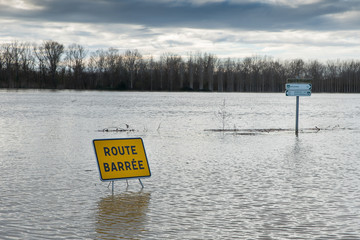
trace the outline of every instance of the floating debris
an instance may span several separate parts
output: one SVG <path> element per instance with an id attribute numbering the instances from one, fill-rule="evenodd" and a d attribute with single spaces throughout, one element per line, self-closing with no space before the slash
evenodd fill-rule
<path id="1" fill-rule="evenodd" d="M 220 132 L 232 132 L 240 134 L 245 132 L 246 133 L 268 133 L 272 132 L 289 131 L 295 131 L 292 129 L 285 129 L 277 128 L 279 129 L 273 128 L 269 129 L 205 129 L 205 131 Z"/>
<path id="2" fill-rule="evenodd" d="M 105 132 L 131 132 L 135 131 L 134 129 L 130 129 L 118 128 L 105 128 L 101 130 L 98 131 Z"/>
<path id="3" fill-rule="evenodd" d="M 99 130 L 97 131 L 104 132 L 132 132 L 136 130 L 131 128 L 130 127 L 128 124 L 125 124 L 126 128 L 116 127 L 111 127 L 105 128 L 101 130 Z"/>
<path id="4" fill-rule="evenodd" d="M 241 133 L 235 133 L 236 135 L 240 135 L 253 136 L 258 134 L 256 133 L 243 133 L 239 132 Z"/>
<path id="5" fill-rule="evenodd" d="M 239 129 L 233 128 L 231 129 L 205 129 L 204 131 L 218 132 L 233 133 L 237 135 L 254 135 L 262 133 L 286 132 L 293 132 L 296 130 L 287 128 L 282 128 L 254 129 Z M 320 131 L 342 130 L 354 130 L 350 128 L 342 128 L 338 125 L 334 125 L 336 126 L 329 126 L 325 128 L 321 128 L 316 126 L 312 128 L 303 128 L 298 131 L 300 132 L 305 132 L 316 133 Z"/>

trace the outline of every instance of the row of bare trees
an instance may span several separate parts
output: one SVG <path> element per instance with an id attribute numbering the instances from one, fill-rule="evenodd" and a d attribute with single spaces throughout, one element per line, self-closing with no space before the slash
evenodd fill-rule
<path id="1" fill-rule="evenodd" d="M 200 91 L 237 92 L 283 92 L 286 79 L 300 76 L 313 79 L 313 92 L 327 92 L 360 93 L 360 61 L 356 60 L 320 62 L 316 60 L 306 62 L 301 59 L 283 60 L 275 60 L 269 57 L 254 56 L 241 59 L 220 59 L 215 55 L 207 53 L 191 53 L 184 57 L 171 53 L 164 53 L 160 58 L 146 57 L 136 50 L 129 50 L 121 52 L 115 48 L 90 52 L 79 44 L 72 44 L 66 47 L 60 43 L 52 40 L 37 44 L 16 41 L 0 44 L 0 88 L 91 89 L 122 90 L 169 91 L 192 90 Z"/>

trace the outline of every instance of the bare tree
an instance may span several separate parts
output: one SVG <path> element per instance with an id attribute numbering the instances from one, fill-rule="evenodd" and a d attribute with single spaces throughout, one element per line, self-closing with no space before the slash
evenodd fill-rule
<path id="1" fill-rule="evenodd" d="M 1 48 L 2 62 L 3 62 L 2 65 L 3 65 L 5 70 L 4 73 L 4 83 L 5 83 L 7 87 L 15 87 L 13 86 L 12 85 L 11 77 L 12 79 L 11 72 L 12 74 L 13 56 L 12 51 L 11 44 L 2 44 Z"/>
<path id="2" fill-rule="evenodd" d="M 220 63 L 219 63 L 217 71 L 217 76 L 218 88 L 218 92 L 223 92 L 224 90 L 224 82 L 223 78 L 224 72 L 224 66 Z"/>
<path id="3" fill-rule="evenodd" d="M 1 66 L 5 67 L 6 71 L 5 78 L 6 78 L 8 87 L 13 87 L 18 88 L 27 86 L 25 79 L 29 79 L 29 74 L 28 70 L 32 67 L 34 63 L 31 50 L 30 49 L 30 44 L 23 42 L 13 41 L 13 42 L 1 45 L 0 49 L 1 61 L 2 62 Z"/>
<path id="4" fill-rule="evenodd" d="M 155 65 L 154 61 L 153 56 L 151 56 L 149 64 L 150 72 L 150 91 L 152 91 L 154 86 L 153 86 L 155 78 Z"/>
<path id="5" fill-rule="evenodd" d="M 194 89 L 194 58 L 192 54 L 190 54 L 190 55 L 187 62 L 188 67 L 189 81 L 189 87 L 190 89 Z"/>
<path id="6" fill-rule="evenodd" d="M 198 89 L 200 90 L 204 90 L 204 64 L 205 66 L 204 60 L 201 53 L 197 53 L 196 61 L 197 73 L 197 74 L 199 85 Z"/>
<path id="7" fill-rule="evenodd" d="M 70 73 L 73 77 L 75 88 L 82 88 L 86 87 L 86 83 L 82 78 L 83 72 L 85 68 L 85 59 L 87 55 L 88 51 L 82 46 L 74 43 L 74 44 L 69 45 L 66 51 L 66 57 L 65 59 L 67 63 L 67 65 L 70 71 Z"/>
<path id="8" fill-rule="evenodd" d="M 4 87 L 3 82 L 4 66 L 4 60 L 2 51 L 2 47 L 0 44 L 0 87 Z"/>
<path id="9" fill-rule="evenodd" d="M 237 61 L 235 67 L 235 77 L 236 91 L 238 92 L 242 92 L 243 90 L 243 82 L 241 76 L 241 62 L 239 61 Z"/>
<path id="10" fill-rule="evenodd" d="M 20 69 L 22 76 L 21 80 L 20 87 L 30 87 L 30 84 L 31 78 L 34 72 L 35 66 L 35 58 L 32 49 L 31 44 L 25 42 L 20 44 L 21 51 L 20 52 L 20 60 L 19 65 L 20 63 Z"/>
<path id="11" fill-rule="evenodd" d="M 164 66 L 166 70 L 168 78 L 168 90 L 172 91 L 173 89 L 174 91 L 174 83 L 177 75 L 179 71 L 180 65 L 182 61 L 181 56 L 180 56 L 176 54 L 169 53 L 165 53 L 162 57 L 164 61 Z"/>
<path id="12" fill-rule="evenodd" d="M 104 51 L 102 50 L 96 50 L 98 51 L 92 53 L 90 57 L 88 67 L 89 71 L 93 74 L 92 84 L 91 85 L 96 88 L 103 88 L 104 86 L 104 79 L 105 67 L 106 55 Z"/>
<path id="13" fill-rule="evenodd" d="M 226 87 L 227 91 L 230 92 L 234 91 L 234 78 L 235 64 L 233 60 L 229 58 L 225 61 L 224 65 L 225 63 L 226 78 L 227 76 Z"/>
<path id="14" fill-rule="evenodd" d="M 127 50 L 125 53 L 124 59 L 125 65 L 127 69 L 130 73 L 130 89 L 134 89 L 135 75 L 138 69 L 140 60 L 142 59 L 142 55 L 140 54 L 138 50 L 134 49 L 136 50 Z"/>
<path id="15" fill-rule="evenodd" d="M 61 61 L 62 54 L 64 53 L 64 45 L 61 44 L 57 42 L 51 40 L 43 42 L 39 47 L 35 46 L 34 51 L 39 62 L 40 66 L 40 68 L 44 68 L 45 71 L 49 74 L 51 79 L 52 85 L 55 89 L 57 86 L 57 82 L 56 75 L 60 61 Z"/>
<path id="16" fill-rule="evenodd" d="M 217 62 L 217 59 L 215 55 L 211 54 L 204 54 L 204 62 L 205 66 L 204 67 L 207 75 L 208 89 L 209 91 L 213 91 L 214 87 L 214 72 L 215 66 Z"/>
<path id="17" fill-rule="evenodd" d="M 109 48 L 105 53 L 105 62 L 104 62 L 106 81 L 106 86 L 112 89 L 118 86 L 114 86 L 119 84 L 116 83 L 119 77 L 118 72 L 120 71 L 119 68 L 122 64 L 122 56 L 120 55 L 118 50 L 114 48 Z"/>
<path id="18" fill-rule="evenodd" d="M 314 89 L 317 89 L 317 91 L 326 91 L 325 87 L 326 83 L 325 84 L 326 79 L 324 77 L 323 79 L 324 70 L 324 66 L 320 63 L 318 61 L 314 60 L 315 61 L 312 61 L 306 66 L 307 68 L 306 72 L 309 77 L 313 79 Z"/>
<path id="19" fill-rule="evenodd" d="M 184 82 L 185 68 L 185 64 L 182 60 L 179 67 L 179 76 L 180 74 L 179 79 L 180 89 L 183 89 L 184 87 Z"/>

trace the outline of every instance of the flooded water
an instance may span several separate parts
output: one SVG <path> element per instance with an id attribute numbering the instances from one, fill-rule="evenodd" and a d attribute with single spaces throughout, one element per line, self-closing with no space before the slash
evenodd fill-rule
<path id="1" fill-rule="evenodd" d="M 242 239 L 360 239 L 360 95 L 324 94 L 314 94 L 310 97 L 300 97 L 299 137 L 293 133 L 295 122 L 295 97 L 287 97 L 283 94 L 209 93 L 169 93 L 46 91 L 2 91 L 0 93 L 0 165 L 1 169 L 0 196 L 0 239 Z M 143 180 L 144 189 L 135 178 L 128 181 L 116 181 L 113 195 L 108 182 L 100 182 L 92 139 L 123 138 L 142 137 L 146 149 L 152 176 Z M 224 123 L 226 129 L 236 129 L 237 131 L 218 132 L 205 130 L 222 128 Z M 219 110 L 226 114 L 224 120 L 220 117 Z M 121 128 L 135 131 L 112 131 Z"/>

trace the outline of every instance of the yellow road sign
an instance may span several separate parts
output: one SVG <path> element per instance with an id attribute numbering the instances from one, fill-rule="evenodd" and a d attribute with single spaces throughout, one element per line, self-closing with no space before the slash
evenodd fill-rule
<path id="1" fill-rule="evenodd" d="M 93 143 L 98 165 L 100 176 L 101 181 L 111 181 L 119 179 L 149 177 L 151 176 L 151 174 L 145 150 L 142 139 L 140 138 L 129 138 L 125 139 L 97 139 L 93 140 Z"/>

